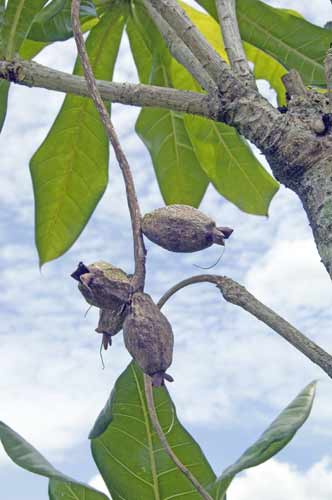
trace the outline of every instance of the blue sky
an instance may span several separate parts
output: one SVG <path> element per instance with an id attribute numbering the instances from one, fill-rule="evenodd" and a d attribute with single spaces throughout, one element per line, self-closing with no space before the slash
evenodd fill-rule
<path id="1" fill-rule="evenodd" d="M 86 306 L 69 276 L 80 260 L 88 263 L 104 259 L 130 272 L 133 268 L 130 226 L 121 175 L 113 156 L 110 162 L 110 181 L 105 195 L 79 240 L 65 256 L 45 266 L 40 274 L 34 242 L 33 196 L 28 166 L 29 159 L 44 138 L 63 100 L 63 95 L 37 89 L 29 89 L 13 85 L 10 94 L 8 117 L 0 140 L 2 155 L 0 236 L 2 289 L 0 296 L 2 318 L 0 352 L 0 417 L 33 444 L 60 470 L 81 480 L 94 481 L 97 473 L 90 456 L 87 435 L 117 377 L 130 361 L 119 334 L 105 357 L 106 369 L 102 370 L 99 355 L 99 338 L 94 332 L 98 312 L 92 309 L 85 318 Z M 243 311 L 225 302 L 210 284 L 187 288 L 170 300 L 165 309 L 175 333 L 175 354 L 171 372 L 176 381 L 169 388 L 177 407 L 180 419 L 201 445 L 217 473 L 237 458 L 301 389 L 314 378 L 319 378 L 318 394 L 311 417 L 290 445 L 274 460 L 241 476 L 230 489 L 229 500 L 285 500 L 330 500 L 332 493 L 331 381 L 317 368 L 273 332 Z M 272 202 L 269 219 L 245 215 L 209 188 L 200 208 L 221 224 L 235 228 L 220 264 L 212 272 L 233 277 L 327 350 L 332 351 L 330 328 L 332 317 L 331 282 L 320 262 L 306 217 L 297 198 L 282 187 Z M 138 109 L 114 105 L 113 119 L 132 167 L 143 213 L 163 205 L 148 153 L 133 131 Z M 192 264 L 209 265 L 219 254 L 219 247 L 190 255 L 172 254 L 147 241 L 148 253 L 147 291 L 157 300 L 172 284 L 198 271 Z M 0 451 L 1 500 L 44 500 L 47 496 L 47 481 L 20 470 Z M 332 19 L 330 0 L 317 0 L 310 5 L 296 0 L 266 2 L 276 6 L 296 9 L 318 25 Z M 66 42 L 47 49 L 37 58 L 41 63 L 70 72 L 75 56 L 73 42 Z M 123 43 L 115 77 L 117 81 L 136 81 L 127 45 Z M 273 100 L 273 94 L 263 81 L 261 90 Z M 279 486 L 271 491 L 271 483 Z"/>

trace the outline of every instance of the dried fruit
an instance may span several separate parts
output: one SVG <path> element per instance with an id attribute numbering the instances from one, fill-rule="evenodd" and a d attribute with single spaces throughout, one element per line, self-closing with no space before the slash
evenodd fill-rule
<path id="1" fill-rule="evenodd" d="M 101 309 L 112 309 L 114 304 L 124 306 L 122 305 L 129 302 L 132 289 L 131 287 L 130 276 L 125 273 L 122 269 L 115 267 L 108 263 L 103 261 L 99 261 L 88 266 L 80 263 L 77 270 L 71 276 L 79 281 L 79 289 L 88 303 Z"/>
<path id="2" fill-rule="evenodd" d="M 174 342 L 172 328 L 166 317 L 162 314 L 149 295 L 142 292 L 138 292 L 133 294 L 129 312 L 124 322 L 123 329 L 124 340 L 126 348 L 144 372 L 152 377 L 152 383 L 156 386 L 164 385 L 164 379 L 171 381 L 174 380 L 164 372 L 172 364 L 173 344 Z"/>
<path id="3" fill-rule="evenodd" d="M 130 302 L 131 290 L 130 276 L 126 274 L 123 270 L 103 261 L 99 261 L 88 266 L 80 263 L 77 269 L 71 276 L 79 282 L 79 289 L 86 300 L 90 304 L 100 308 L 100 314 L 98 326 L 95 332 L 103 334 L 103 345 L 106 350 L 112 342 L 112 336 L 116 335 L 122 328 L 127 312 L 127 304 Z"/>
<path id="4" fill-rule="evenodd" d="M 184 205 L 171 205 L 157 209 L 145 215 L 142 222 L 142 231 L 149 239 L 165 249 L 175 252 L 195 252 L 206 248 L 215 243 L 220 245 L 224 245 L 224 241 L 232 234 L 233 230 L 227 227 L 217 227 L 214 221 L 200 211 L 190 206 Z"/>
<path id="5" fill-rule="evenodd" d="M 95 331 L 103 335 L 103 347 L 107 350 L 108 346 L 112 344 L 112 337 L 121 331 L 123 326 L 124 321 L 127 313 L 127 309 L 125 305 L 121 307 L 114 306 L 112 309 L 100 309 L 99 323 Z"/>

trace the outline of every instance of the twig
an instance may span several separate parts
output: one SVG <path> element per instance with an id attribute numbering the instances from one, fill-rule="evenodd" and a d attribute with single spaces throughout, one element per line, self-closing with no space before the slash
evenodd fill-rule
<path id="1" fill-rule="evenodd" d="M 159 422 L 154 403 L 152 381 L 148 375 L 144 374 L 144 380 L 145 392 L 150 418 L 155 431 L 157 434 L 165 451 L 178 468 L 190 481 L 201 496 L 203 498 L 206 500 L 213 500 L 212 498 L 204 488 L 197 480 L 193 475 L 182 463 L 175 454 L 169 444 Z"/>
<path id="2" fill-rule="evenodd" d="M 145 255 L 146 253 L 143 240 L 141 228 L 141 216 L 135 189 L 134 183 L 129 164 L 121 146 L 105 105 L 99 92 L 85 46 L 83 35 L 81 30 L 79 16 L 80 0 L 72 0 L 72 6 L 71 11 L 73 32 L 84 73 L 90 93 L 102 120 L 107 132 L 123 175 L 126 189 L 127 199 L 131 220 L 134 244 L 135 270 L 132 282 L 134 290 L 143 290 L 145 279 Z"/>
<path id="3" fill-rule="evenodd" d="M 158 303 L 159 308 L 162 308 L 169 298 L 181 289 L 192 284 L 205 282 L 209 282 L 216 285 L 220 290 L 225 300 L 241 307 L 271 328 L 280 335 L 319 367 L 332 379 L 332 356 L 298 330 L 279 315 L 259 301 L 242 286 L 233 280 L 225 276 L 207 275 L 197 275 L 182 281 L 174 286 L 164 294 Z"/>
<path id="4" fill-rule="evenodd" d="M 184 42 L 217 85 L 222 87 L 222 82 L 221 73 L 228 73 L 231 71 L 228 65 L 210 45 L 179 5 L 176 0 L 148 0 L 151 4 L 167 22 L 171 26 L 178 36 Z"/>
<path id="5" fill-rule="evenodd" d="M 216 85 L 213 80 L 204 69 L 192 52 L 178 36 L 175 32 L 152 5 L 149 0 L 142 0 L 151 18 L 162 35 L 170 51 L 176 60 L 181 64 L 189 71 L 202 87 L 204 89 L 208 91 L 212 91 L 216 90 Z"/>
<path id="6" fill-rule="evenodd" d="M 142 107 L 158 107 L 202 116 L 213 119 L 217 119 L 218 109 L 214 104 L 210 96 L 196 92 L 186 91 L 152 85 L 111 82 L 97 79 L 97 87 L 101 95 L 102 99 L 123 104 Z M 4 79 L 24 86 L 41 88 L 83 96 L 91 97 L 91 93 L 84 77 L 70 74 L 47 67 L 33 61 L 12 61 L 0 60 L 0 79 Z"/>
<path id="7" fill-rule="evenodd" d="M 287 91 L 289 97 L 305 97 L 308 93 L 300 74 L 294 68 L 281 77 Z"/>
<path id="8" fill-rule="evenodd" d="M 244 79 L 254 88 L 256 88 L 255 80 L 250 69 L 243 47 L 236 15 L 236 0 L 216 0 L 216 6 L 225 47 L 230 63 L 235 75 Z"/>

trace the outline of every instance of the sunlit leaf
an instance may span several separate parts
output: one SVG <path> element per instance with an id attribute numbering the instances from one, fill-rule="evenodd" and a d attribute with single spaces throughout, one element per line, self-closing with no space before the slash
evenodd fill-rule
<path id="1" fill-rule="evenodd" d="M 279 190 L 279 185 L 258 161 L 246 141 L 239 135 L 235 129 L 224 124 L 215 122 L 199 117 L 186 116 L 185 123 L 197 156 L 202 167 L 218 192 L 245 212 L 258 215 L 267 215 L 269 205 L 274 195 Z"/>
<path id="2" fill-rule="evenodd" d="M 325 86 L 325 79 L 323 62 L 331 41 L 331 36 L 329 30 L 313 25 L 298 14 L 288 10 L 275 8 L 259 0 L 237 0 L 237 14 L 241 36 L 243 40 L 252 44 L 274 58 L 288 70 L 295 69 L 301 74 L 302 78 L 307 85 L 311 84 Z M 217 14 L 214 0 L 197 0 L 216 20 Z"/>
<path id="3" fill-rule="evenodd" d="M 150 153 L 160 189 L 166 204 L 180 203 L 198 207 L 208 185 L 208 180 L 201 167 L 186 128 L 184 120 L 184 114 L 165 109 L 151 108 L 146 108 L 141 111 L 136 124 L 136 131 L 147 147 Z M 155 56 L 151 79 L 151 83 L 158 85 L 167 85 L 167 69 L 161 60 Z"/>
<path id="4" fill-rule="evenodd" d="M 2 422 L 0 422 L 0 440 L 7 454 L 14 463 L 26 470 L 39 475 L 44 476 L 50 479 L 49 484 L 49 499 L 54 500 L 108 500 L 107 496 L 86 484 L 78 482 L 63 474 L 56 469 L 31 445 L 12 429 Z"/>
<path id="5" fill-rule="evenodd" d="M 29 39 L 36 41 L 47 42 L 61 41 L 72 37 L 71 14 L 71 0 L 53 0 L 37 14 L 32 25 L 28 35 Z M 98 23 L 96 8 L 92 0 L 82 0 L 80 6 L 80 19 L 83 32 L 87 27 L 91 28 L 93 25 Z"/>
<path id="6" fill-rule="evenodd" d="M 98 418 L 92 433 L 94 437 L 91 441 L 93 457 L 114 500 L 127 499 L 158 500 L 176 497 L 191 500 L 197 500 L 201 498 L 187 478 L 179 470 L 169 458 L 152 428 L 145 397 L 143 376 L 141 371 L 133 361 L 118 379 L 102 416 Z M 159 420 L 170 445 L 177 456 L 203 486 L 207 487 L 214 482 L 215 476 L 199 446 L 182 426 L 178 420 L 174 406 L 165 388 L 155 388 L 153 392 Z"/>
<path id="7" fill-rule="evenodd" d="M 315 394 L 316 382 L 312 382 L 307 386 L 298 395 L 280 414 L 253 445 L 249 447 L 235 463 L 226 469 L 218 479 L 213 489 L 216 500 L 222 500 L 226 491 L 236 474 L 246 469 L 259 465 L 275 455 L 288 444 L 307 419 L 311 411 Z"/>
<path id="8" fill-rule="evenodd" d="M 208 180 L 200 165 L 184 123 L 184 114 L 160 108 L 146 108 L 141 111 L 136 124 L 136 131 L 149 150 L 160 189 L 166 204 L 180 203 L 194 206 L 198 206 L 207 188 Z M 173 86 L 169 78 L 167 61 L 169 57 L 162 40 L 153 25 L 149 24 L 147 30 L 142 21 L 142 12 L 137 9 L 136 16 L 129 27 L 128 31 L 136 65 L 141 79 L 146 82 L 148 77 L 149 83 L 162 86 Z M 153 67 L 148 68 L 148 62 Z"/>
<path id="9" fill-rule="evenodd" d="M 108 164 L 109 144 L 107 136 L 98 114 L 92 101 L 83 97 L 68 95 L 47 137 L 33 157 L 30 164 L 35 198 L 36 230 L 36 241 L 41 265 L 62 255 L 75 241 L 85 226 L 106 188 L 108 179 Z M 117 4 L 103 18 L 99 24 L 92 29 L 87 41 L 87 48 L 96 78 L 111 80 L 125 21 L 125 15 L 121 6 Z M 82 74 L 81 66 L 77 62 L 74 74 Z"/>
<path id="10" fill-rule="evenodd" d="M 3 21 L 4 23 L 2 33 L 3 53 L 7 59 L 11 59 L 19 50 L 30 29 L 32 23 L 35 16 L 45 4 L 47 0 L 8 0 L 8 1 Z"/>
<path id="11" fill-rule="evenodd" d="M 276 180 L 268 173 L 255 156 L 245 140 L 239 135 L 235 129 L 224 124 L 196 116 L 185 115 L 185 125 L 201 167 L 220 194 L 246 212 L 258 215 L 267 215 L 269 205 L 279 186 Z M 225 50 L 220 33 L 220 28 L 218 23 L 208 15 L 197 11 L 182 4 L 189 16 L 213 47 L 224 57 Z M 176 88 L 200 91 L 199 86 L 183 66 L 172 59 L 170 65 L 170 72 L 173 84 Z"/>

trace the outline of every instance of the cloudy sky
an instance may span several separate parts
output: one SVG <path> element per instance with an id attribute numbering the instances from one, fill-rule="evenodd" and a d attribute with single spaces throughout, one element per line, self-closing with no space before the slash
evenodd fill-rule
<path id="1" fill-rule="evenodd" d="M 130 272 L 133 268 L 129 221 L 120 171 L 112 156 L 108 190 L 79 240 L 66 255 L 39 270 L 34 241 L 34 215 L 32 189 L 28 166 L 29 159 L 44 138 L 63 100 L 62 94 L 12 85 L 8 115 L 0 141 L 2 154 L 0 235 L 1 239 L 1 268 L 0 418 L 34 444 L 57 468 L 78 479 L 99 484 L 96 469 L 90 457 L 87 435 L 98 413 L 103 406 L 116 379 L 130 361 L 119 334 L 105 357 L 106 369 L 102 370 L 99 354 L 99 338 L 94 332 L 98 312 L 92 309 L 85 318 L 86 307 L 69 275 L 80 260 L 88 263 L 104 259 Z M 290 445 L 277 458 L 237 478 L 229 491 L 229 500 L 286 500 L 330 500 L 332 496 L 332 384 L 322 372 L 273 332 L 243 311 L 223 301 L 213 287 L 203 284 L 184 289 L 166 305 L 165 312 L 173 326 L 176 341 L 174 361 L 171 372 L 176 381 L 169 388 L 177 407 L 180 419 L 201 445 L 217 474 L 235 460 L 259 435 L 287 403 L 311 380 L 319 378 L 318 394 L 311 417 Z M 269 219 L 245 215 L 209 188 L 200 208 L 222 225 L 230 225 L 235 231 L 215 272 L 233 277 L 327 350 L 331 350 L 332 298 L 330 280 L 320 262 L 305 215 L 298 200 L 291 192 L 281 188 L 272 202 Z M 113 118 L 132 167 L 143 213 L 163 205 L 147 151 L 133 132 L 137 109 L 114 105 Z M 171 254 L 147 242 L 148 252 L 147 290 L 157 300 L 172 284 L 197 272 L 193 264 L 208 265 L 220 254 L 217 247 L 192 255 Z M 46 500 L 48 481 L 16 468 L 0 449 L 1 498 L 5 500 Z M 332 18 L 332 8 L 329 0 L 306 3 L 296 0 L 270 0 L 271 5 L 296 9 L 313 22 L 322 25 Z M 75 56 L 73 42 L 66 42 L 47 49 L 37 59 L 41 63 L 70 72 Z M 137 81 L 125 39 L 115 74 L 116 81 Z M 260 88 L 273 100 L 273 94 L 263 81 Z"/>

